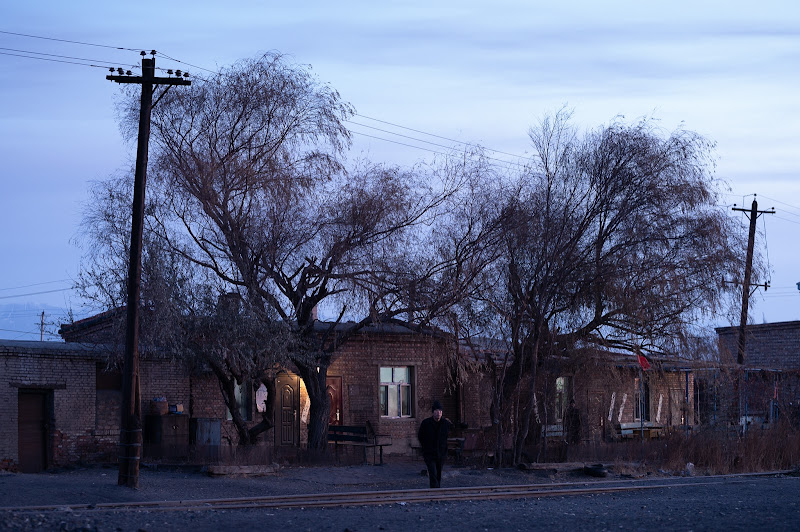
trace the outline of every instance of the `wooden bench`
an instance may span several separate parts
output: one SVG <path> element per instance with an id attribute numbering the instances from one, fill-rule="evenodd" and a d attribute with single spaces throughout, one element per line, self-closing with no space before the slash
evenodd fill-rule
<path id="1" fill-rule="evenodd" d="M 615 427 L 618 437 L 622 439 L 637 438 L 649 438 L 647 439 L 660 438 L 664 433 L 664 426 L 651 421 L 637 422 L 618 423 Z"/>
<path id="2" fill-rule="evenodd" d="M 348 445 L 359 446 L 363 448 L 363 461 L 367 464 L 367 448 L 373 448 L 373 465 L 376 465 L 376 448 L 379 452 L 379 463 L 383 465 L 383 446 L 391 446 L 391 436 L 387 435 L 376 434 L 372 428 L 371 424 L 368 422 L 363 425 L 348 426 L 346 425 L 329 425 L 327 439 L 329 443 L 333 443 L 336 457 L 338 461 L 338 453 L 340 445 Z"/>

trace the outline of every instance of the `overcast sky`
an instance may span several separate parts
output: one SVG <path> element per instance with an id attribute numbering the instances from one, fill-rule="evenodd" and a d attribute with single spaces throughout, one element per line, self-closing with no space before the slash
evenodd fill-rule
<path id="1" fill-rule="evenodd" d="M 48 322 L 59 321 L 70 307 L 79 317 L 87 312 L 69 289 L 82 253 L 74 244 L 89 183 L 131 166 L 136 147 L 122 142 L 113 105 L 120 88 L 105 79 L 106 70 L 85 65 L 141 65 L 138 50 L 157 50 L 156 66 L 202 73 L 273 49 L 309 66 L 356 108 L 354 156 L 363 154 L 380 161 L 409 164 L 458 141 L 481 144 L 496 151 L 493 156 L 506 159 L 529 152 L 527 131 L 542 115 L 566 105 L 574 110 L 576 124 L 594 128 L 620 115 L 629 120 L 652 115 L 669 131 L 682 125 L 717 142 L 717 176 L 729 184 L 722 204 L 750 206 L 755 192 L 761 208 L 776 207 L 777 214 L 759 218 L 759 248 L 768 255 L 772 270 L 770 290 L 755 295 L 754 322 L 800 320 L 800 257 L 796 235 L 800 229 L 800 87 L 800 5 L 796 2 L 576 2 L 486 1 L 391 2 L 254 2 L 146 1 L 132 3 L 35 1 L 0 5 L 0 173 L 3 189 L 0 209 L 0 338 L 30 339 L 43 309 Z"/>

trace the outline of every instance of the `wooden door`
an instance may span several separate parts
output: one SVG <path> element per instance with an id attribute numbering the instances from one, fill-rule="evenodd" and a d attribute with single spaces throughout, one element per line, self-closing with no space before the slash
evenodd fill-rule
<path id="1" fill-rule="evenodd" d="M 18 396 L 18 451 L 20 471 L 24 473 L 37 473 L 47 468 L 47 393 L 38 391 L 24 391 L 20 390 Z"/>
<path id="2" fill-rule="evenodd" d="M 326 378 L 326 385 L 330 403 L 329 425 L 343 425 L 342 395 L 342 376 L 330 376 Z"/>
<path id="3" fill-rule="evenodd" d="M 299 445 L 299 422 L 298 418 L 299 410 L 299 396 L 300 392 L 299 381 L 299 377 L 288 375 L 280 375 L 277 380 L 276 384 L 278 401 L 276 406 L 278 410 L 276 418 L 279 419 L 279 426 L 277 431 L 278 445 L 283 446 L 295 446 Z"/>

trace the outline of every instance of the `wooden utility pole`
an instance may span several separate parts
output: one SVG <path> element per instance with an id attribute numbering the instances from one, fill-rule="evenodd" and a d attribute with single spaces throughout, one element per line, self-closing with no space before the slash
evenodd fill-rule
<path id="1" fill-rule="evenodd" d="M 118 485 L 124 485 L 133 488 L 138 488 L 139 473 L 142 445 L 142 423 L 139 381 L 139 367 L 138 346 L 142 243 L 146 177 L 151 114 L 154 85 L 166 85 L 168 90 L 172 85 L 189 85 L 190 81 L 180 78 L 167 78 L 155 77 L 155 56 L 149 59 L 142 57 L 142 76 L 123 75 L 123 71 L 119 69 L 119 75 L 107 75 L 106 79 L 119 83 L 136 83 L 142 86 L 133 200 L 128 283 L 125 348 L 123 376 Z"/>
<path id="2" fill-rule="evenodd" d="M 749 216 L 749 230 L 744 279 L 742 285 L 742 303 L 738 333 L 737 348 L 737 366 L 743 366 L 745 359 L 746 337 L 746 328 L 749 309 L 749 299 L 751 291 L 751 286 L 752 265 L 757 218 L 761 214 L 775 214 L 774 209 L 759 212 L 757 202 L 754 197 L 750 210 L 734 206 L 732 210 L 742 212 Z M 734 396 L 737 402 L 739 416 L 746 415 L 746 401 L 742 401 L 741 392 L 742 388 L 741 379 L 741 367 L 739 367 L 734 378 Z M 769 285 L 766 281 L 762 286 L 767 290 Z M 747 422 L 745 419 L 743 428 L 746 433 Z"/>
<path id="3" fill-rule="evenodd" d="M 749 308 L 749 301 L 751 286 L 752 263 L 754 251 L 754 244 L 757 218 L 761 214 L 775 214 L 774 209 L 763 211 L 758 211 L 758 207 L 756 199 L 754 199 L 750 210 L 734 206 L 733 210 L 748 213 L 750 222 L 749 229 L 748 245 L 746 259 L 744 279 L 742 287 L 742 303 L 738 335 L 737 350 L 737 362 L 740 366 L 744 363 L 746 338 L 746 327 Z M 764 286 L 765 290 L 769 287 L 768 283 L 756 286 Z"/>

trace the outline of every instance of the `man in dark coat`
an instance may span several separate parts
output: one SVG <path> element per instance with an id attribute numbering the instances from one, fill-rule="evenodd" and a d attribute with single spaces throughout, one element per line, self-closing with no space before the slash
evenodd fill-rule
<path id="1" fill-rule="evenodd" d="M 431 488 L 439 488 L 441 483 L 442 466 L 447 454 L 448 442 L 447 442 L 449 430 L 453 427 L 453 423 L 448 419 L 443 417 L 442 404 L 436 399 L 432 406 L 432 416 L 423 420 L 418 431 L 418 438 L 421 445 L 422 454 L 428 471 L 428 475 Z"/>

